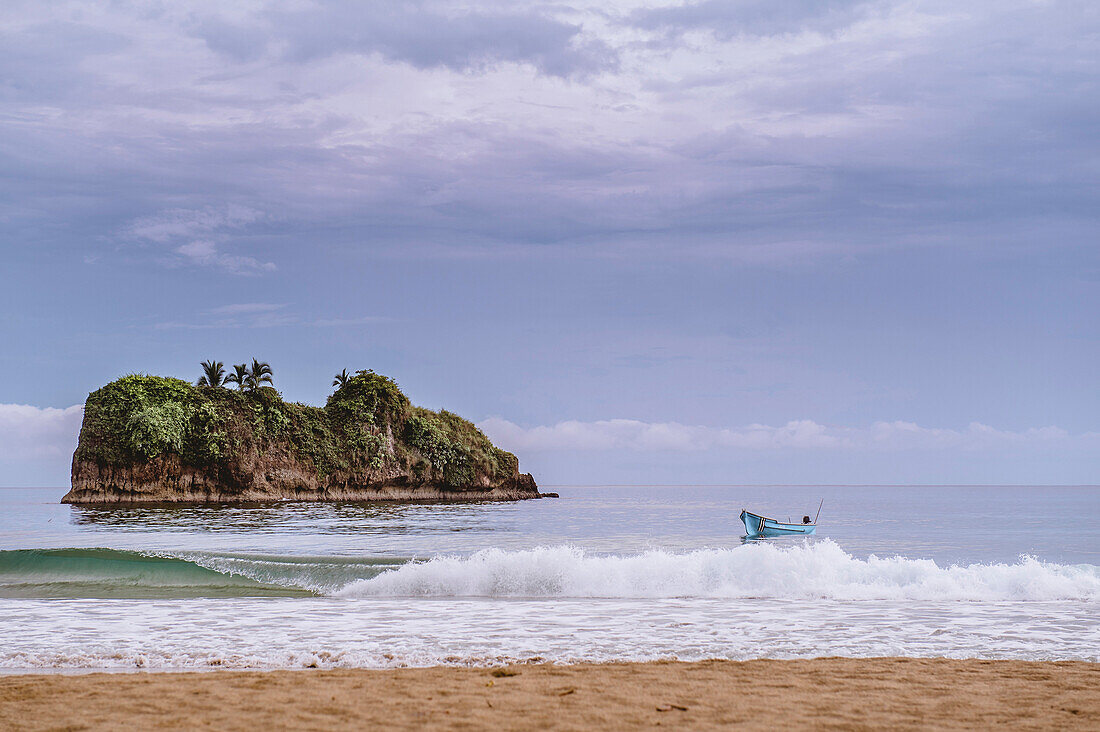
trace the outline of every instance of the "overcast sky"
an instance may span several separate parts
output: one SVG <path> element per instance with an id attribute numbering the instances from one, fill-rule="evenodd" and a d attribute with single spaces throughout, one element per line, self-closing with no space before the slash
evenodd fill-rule
<path id="1" fill-rule="evenodd" d="M 1100 459 L 1100 6 L 1090 0 L 575 2 L 34 2 L 5 1 L 0 17 L 0 485 L 65 485 L 86 393 L 127 372 L 197 378 L 201 359 L 269 361 L 286 399 L 322 404 L 335 371 L 368 368 L 393 376 L 417 404 L 451 409 L 476 421 L 543 483 L 1099 483 Z"/>

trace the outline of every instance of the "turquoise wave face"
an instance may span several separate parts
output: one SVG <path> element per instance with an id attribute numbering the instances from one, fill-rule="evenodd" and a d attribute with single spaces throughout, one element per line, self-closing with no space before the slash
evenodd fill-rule
<path id="1" fill-rule="evenodd" d="M 565 545 L 518 551 L 484 550 L 468 555 L 437 555 L 425 561 L 383 557 L 299 556 L 204 552 L 159 552 L 98 549 L 17 550 L 0 551 L 0 598 L 144 598 L 322 596 L 345 598 L 456 598 L 465 597 L 645 599 L 698 598 L 737 600 L 843 600 L 1010 602 L 1076 601 L 1094 603 L 1100 599 L 1100 566 L 1047 563 L 1024 555 L 1015 562 L 941 566 L 931 560 L 900 557 L 854 557 L 830 539 L 765 542 L 736 547 L 677 552 L 654 550 L 633 554 L 590 553 Z"/>
<path id="2" fill-rule="evenodd" d="M 106 549 L 0 550 L 0 598 L 154 598 L 303 596 L 329 594 L 355 581 L 368 579 L 407 560 L 382 558 L 298 557 L 200 552 L 178 553 L 145 552 Z"/>

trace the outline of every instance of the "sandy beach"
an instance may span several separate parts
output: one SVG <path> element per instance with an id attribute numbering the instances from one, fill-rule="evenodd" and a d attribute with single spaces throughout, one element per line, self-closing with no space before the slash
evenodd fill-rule
<path id="1" fill-rule="evenodd" d="M 1081 662 L 1038 662 L 893 658 L 868 659 L 828 658 L 811 660 L 581 665 L 524 665 L 499 669 L 443 667 L 385 670 L 23 675 L 0 677 L 0 725 L 15 730 L 137 728 L 299 729 L 408 728 L 469 729 L 622 729 L 661 726 L 697 729 L 766 729 L 781 726 L 846 729 L 964 729 L 1006 727 L 1021 729 L 1096 729 L 1100 724 L 1100 664 Z"/>

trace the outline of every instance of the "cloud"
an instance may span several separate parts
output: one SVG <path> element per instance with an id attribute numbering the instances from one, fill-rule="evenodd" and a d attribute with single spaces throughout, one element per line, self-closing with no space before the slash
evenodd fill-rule
<path id="1" fill-rule="evenodd" d="M 44 408 L 19 404 L 0 404 L 0 461 L 15 462 L 45 458 L 70 459 L 75 448 L 83 414 L 83 405 L 76 405 L 62 409 L 48 407 Z"/>
<path id="2" fill-rule="evenodd" d="M 167 262 L 172 265 L 185 264 L 204 267 L 213 267 L 236 275 L 255 275 L 275 271 L 276 265 L 272 262 L 265 262 L 251 256 L 230 254 L 220 251 L 220 246 L 242 230 L 266 217 L 261 212 L 241 206 L 231 204 L 222 208 L 208 207 L 200 209 L 170 209 L 132 221 L 124 230 L 124 235 L 139 241 L 172 245 L 171 252 L 179 256 Z"/>
<path id="3" fill-rule="evenodd" d="M 726 0 L 705 0 L 661 7 L 643 8 L 628 15 L 630 24 L 642 28 L 665 29 L 681 32 L 692 30 L 705 30 L 726 38 L 738 34 L 777 34 L 807 29 L 834 29 L 850 22 L 861 7 L 880 5 L 866 0 L 819 0 L 776 2 L 769 0 L 739 0 L 733 3 Z"/>
<path id="4" fill-rule="evenodd" d="M 245 275 L 251 275 L 274 271 L 277 266 L 271 262 L 262 262 L 253 257 L 221 253 L 214 242 L 206 240 L 197 240 L 175 248 L 174 252 L 180 255 L 191 264 L 199 266 L 214 266 L 232 274 Z"/>
<path id="5" fill-rule="evenodd" d="M 560 76 L 590 73 L 615 65 L 615 52 L 602 40 L 583 37 L 581 26 L 550 17 L 538 8 L 454 7 L 438 2 L 396 2 L 381 3 L 327 2 L 314 4 L 292 11 L 270 11 L 266 15 L 273 38 L 283 43 L 285 57 L 300 63 L 341 53 L 375 54 L 422 69 L 443 67 L 462 72 L 506 62 L 530 64 L 543 73 Z M 224 26 L 212 32 L 200 28 L 200 33 L 214 47 L 227 48 L 238 57 L 256 47 L 251 31 L 241 28 L 239 42 L 228 41 Z"/>
<path id="6" fill-rule="evenodd" d="M 285 308 L 287 304 L 277 303 L 236 303 L 213 308 L 206 311 L 208 314 L 217 315 L 233 315 L 271 312 Z"/>
<path id="7" fill-rule="evenodd" d="M 194 322 L 167 321 L 155 324 L 154 328 L 158 330 L 182 329 L 187 330 L 203 330 L 233 328 L 265 328 L 295 326 L 325 328 L 359 326 L 391 321 L 391 318 L 383 316 L 367 316 L 343 318 L 326 318 L 308 319 L 285 311 L 288 306 L 284 303 L 235 303 L 212 308 L 202 312 L 202 318 Z"/>
<path id="8" fill-rule="evenodd" d="M 132 237 L 160 243 L 167 243 L 180 239 L 188 239 L 210 235 L 216 232 L 227 230 L 238 230 L 263 218 L 261 212 L 239 205 L 231 204 L 224 207 L 216 207 L 210 206 L 199 209 L 167 209 L 150 216 L 138 218 L 127 227 L 126 232 Z"/>
<path id="9" fill-rule="evenodd" d="M 604 450 L 691 451 L 721 448 L 770 449 L 787 447 L 810 448 L 843 446 L 848 438 L 842 434 L 833 434 L 824 427 L 809 420 L 792 421 L 778 428 L 755 424 L 739 430 L 692 426 L 671 422 L 647 422 L 625 419 L 615 419 L 590 422 L 564 421 L 553 425 L 524 428 L 502 418 L 489 418 L 478 426 L 495 441 L 508 449 L 523 450 Z"/>
<path id="10" fill-rule="evenodd" d="M 1100 433 L 1084 433 L 1080 435 L 1072 435 L 1065 430 L 1052 426 L 1028 429 L 1020 432 L 1000 430 L 978 422 L 971 422 L 965 430 L 924 428 L 910 421 L 875 422 L 868 432 L 860 437 L 867 446 L 895 449 L 924 449 L 959 448 L 968 450 L 998 448 L 1013 446 L 1041 446 L 1083 444 L 1093 443 L 1100 446 Z"/>
<path id="11" fill-rule="evenodd" d="M 910 422 L 876 422 L 870 428 L 830 427 L 808 420 L 791 421 L 781 426 L 754 424 L 739 428 L 721 428 L 685 425 L 673 422 L 648 422 L 625 419 L 617 419 L 588 422 L 564 421 L 551 425 L 526 428 L 494 416 L 477 425 L 495 442 L 512 451 L 606 451 L 610 450 L 671 451 L 818 449 L 863 451 L 870 450 L 925 450 L 946 449 L 981 450 L 1017 447 L 1100 447 L 1100 432 L 1074 435 L 1053 426 L 1017 432 L 998 430 L 976 422 L 961 430 L 925 428 Z"/>
<path id="12" fill-rule="evenodd" d="M 965 6 L 935 0 L 844 2 L 649 3 L 526 6 L 475 0 L 460 7 L 436 2 L 213 5 L 139 12 L 122 3 L 77 16 L 54 4 L 29 4 L 1 21 L 0 68 L 34 69 L 0 91 L 7 111 L 0 150 L 8 174 L 0 183 L 0 213 L 11 241 L 70 240 L 83 257 L 88 240 L 160 246 L 152 259 L 244 275 L 270 274 L 285 249 L 326 245 L 440 258 L 456 251 L 511 257 L 557 245 L 575 256 L 687 258 L 771 265 L 913 247 L 1030 251 L 1087 246 L 1098 222 L 1089 152 L 1095 148 L 1096 19 L 1086 4 L 983 0 Z M 44 43 L 55 25 L 71 43 Z"/>
<path id="13" fill-rule="evenodd" d="M 992 440 L 961 426 L 972 413 L 999 424 L 1060 424 L 1086 430 L 1093 414 L 1080 364 L 1094 362 L 1097 205 L 1095 179 L 1100 18 L 1086 0 L 874 0 L 867 3 L 643 0 L 519 4 L 490 0 L 362 3 L 254 0 L 247 3 L 8 3 L 0 17 L 0 219 L 18 307 L 0 317 L 27 321 L 11 350 L 56 363 L 50 383 L 78 384 L 39 342 L 52 317 L 57 341 L 75 344 L 101 372 L 119 358 L 152 358 L 158 341 L 178 349 L 208 333 L 133 333 L 154 307 L 162 329 L 371 327 L 378 302 L 393 303 L 426 337 L 394 342 L 392 353 L 431 369 L 424 341 L 476 363 L 506 339 L 513 347 L 490 360 L 507 373 L 485 414 L 506 407 L 515 373 L 540 386 L 525 391 L 523 413 L 544 424 L 587 403 L 601 414 L 661 415 L 671 399 L 680 420 L 720 425 L 726 414 L 752 414 L 776 427 L 730 429 L 727 437 L 689 426 L 617 427 L 619 439 L 670 445 L 811 440 L 872 444 L 871 418 L 901 413 L 960 428 L 941 433 L 882 427 L 876 445 Z M 701 339 L 746 331 L 767 334 L 771 344 L 724 343 L 709 352 L 748 372 L 736 379 L 689 347 L 670 350 L 692 361 L 651 367 L 608 360 L 621 340 L 670 343 L 673 330 Z M 861 422 L 856 436 L 834 426 L 783 426 L 790 413 Z M 299 303 L 268 311 L 199 312 L 224 300 Z M 318 349 L 363 348 L 363 343 L 326 332 Z"/>
<path id="14" fill-rule="evenodd" d="M 337 327 L 367 325 L 383 322 L 390 322 L 392 318 L 381 316 L 364 316 L 353 318 L 323 318 L 312 321 L 312 325 L 318 327 Z"/>

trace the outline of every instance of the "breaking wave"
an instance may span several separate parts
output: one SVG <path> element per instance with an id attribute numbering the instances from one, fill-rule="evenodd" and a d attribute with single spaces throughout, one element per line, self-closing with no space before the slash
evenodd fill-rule
<path id="1" fill-rule="evenodd" d="M 829 539 L 782 545 L 763 542 L 737 547 L 682 552 L 652 551 L 631 555 L 592 554 L 570 546 L 558 546 L 519 551 L 489 549 L 465 556 L 438 556 L 425 561 L 384 557 L 312 557 L 196 552 L 144 552 L 106 549 L 0 550 L 0 597 L 75 598 L 281 596 L 330 596 L 344 598 L 447 597 L 556 598 L 676 598 L 886 600 L 1009 602 L 1067 601 L 1100 601 L 1100 566 L 1051 564 L 1026 556 L 1011 564 L 1002 563 L 938 566 L 933 560 L 898 557 L 855 558 Z"/>
<path id="2" fill-rule="evenodd" d="M 680 597 L 866 600 L 1005 601 L 1100 600 L 1100 566 L 1049 564 L 1024 555 L 1017 563 L 939 566 L 932 560 L 872 556 L 866 559 L 855 558 L 830 540 L 783 546 L 759 543 L 728 549 L 713 549 L 682 553 L 653 551 L 631 556 L 600 556 L 567 546 L 518 551 L 485 550 L 467 557 L 440 556 L 423 563 L 409 564 L 350 585 L 338 594 L 348 597 L 394 596 L 465 597 L 675 598 Z"/>

